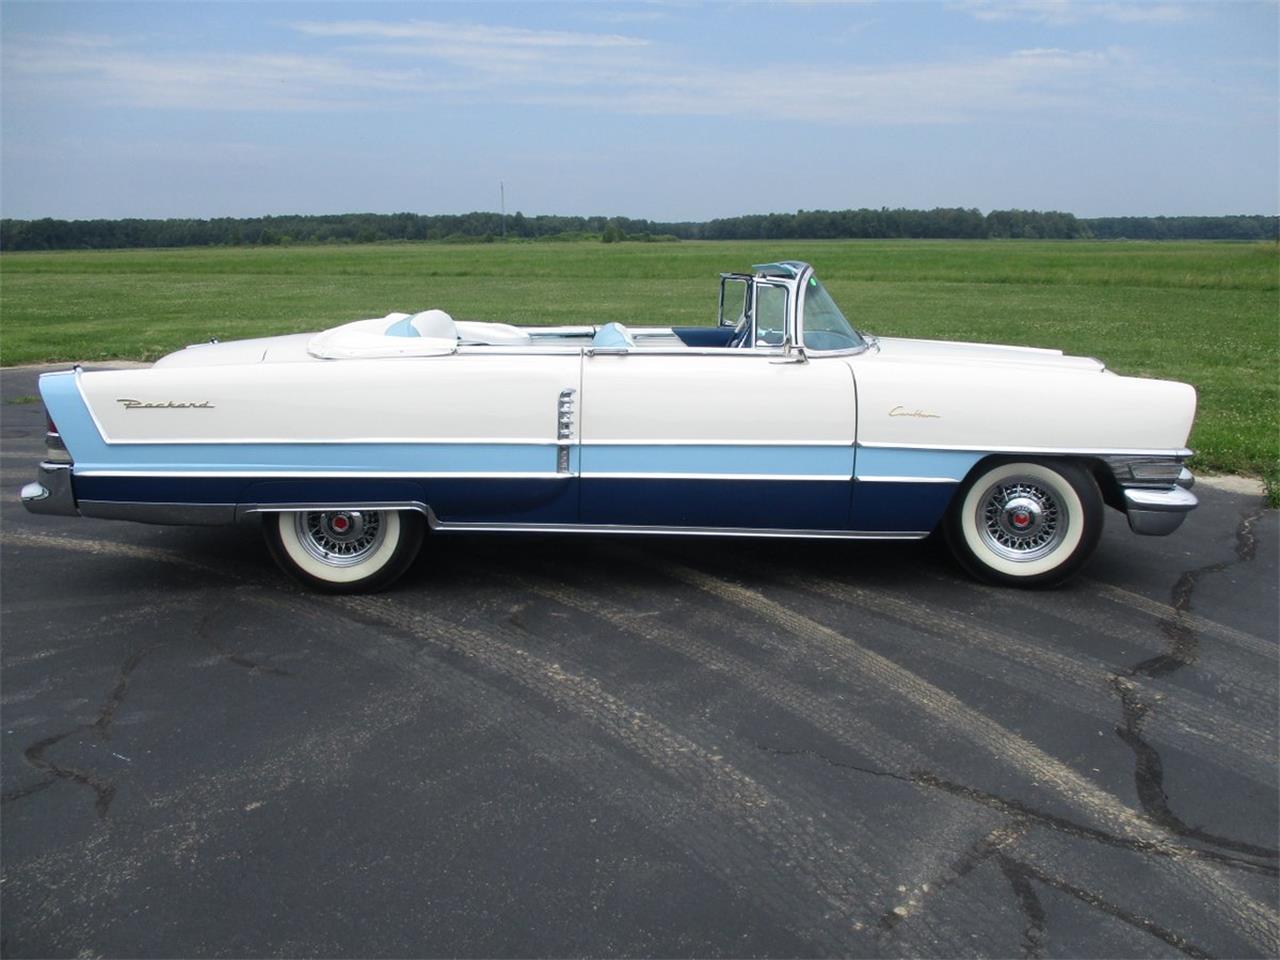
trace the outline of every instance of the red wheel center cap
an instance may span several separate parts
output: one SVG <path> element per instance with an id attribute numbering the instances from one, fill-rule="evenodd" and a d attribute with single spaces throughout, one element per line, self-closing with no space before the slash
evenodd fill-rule
<path id="1" fill-rule="evenodd" d="M 349 526 L 349 521 L 346 517 L 338 516 L 333 519 L 332 525 L 335 530 L 339 532 L 344 532 Z"/>
<path id="2" fill-rule="evenodd" d="M 1024 511 L 1018 511 L 1013 514 L 1012 519 L 1013 524 L 1018 527 L 1025 527 L 1029 524 L 1031 519 L 1029 514 Z"/>

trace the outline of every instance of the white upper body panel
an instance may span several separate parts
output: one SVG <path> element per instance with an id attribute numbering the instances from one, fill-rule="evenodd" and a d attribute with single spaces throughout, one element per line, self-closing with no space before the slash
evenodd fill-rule
<path id="1" fill-rule="evenodd" d="M 555 442 L 560 391 L 579 388 L 581 359 L 579 353 L 498 356 L 469 355 L 323 362 L 208 366 L 197 369 L 159 364 L 149 369 L 83 373 L 80 387 L 107 442 L 307 442 L 488 441 Z M 175 406 L 132 406 L 121 402 L 125 399 Z"/>
<path id="2" fill-rule="evenodd" d="M 837 357 L 806 363 L 772 363 L 773 356 L 742 350 L 724 350 L 719 355 L 658 353 L 646 355 L 642 350 L 624 354 L 587 357 L 584 368 L 581 429 L 583 442 L 650 444 L 732 443 L 853 444 L 856 438 L 855 394 L 849 367 Z"/>
<path id="3" fill-rule="evenodd" d="M 1028 362 L 1015 362 L 1010 358 L 984 359 L 897 351 L 891 346 L 879 353 L 869 352 L 848 359 L 858 385 L 861 444 L 965 448 L 983 450 L 1023 449 L 1068 450 L 1182 449 L 1186 444 L 1195 411 L 1195 391 L 1191 386 L 1176 382 L 1116 376 L 1086 358 L 1058 357 L 1058 361 L 1083 361 L 1072 365 L 1028 354 Z"/>

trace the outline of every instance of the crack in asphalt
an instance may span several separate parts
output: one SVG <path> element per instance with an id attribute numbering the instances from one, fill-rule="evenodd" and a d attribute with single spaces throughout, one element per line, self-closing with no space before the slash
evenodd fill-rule
<path id="1" fill-rule="evenodd" d="M 1194 592 L 1203 577 L 1222 572 L 1236 565 L 1252 561 L 1256 556 L 1258 544 L 1252 527 L 1264 514 L 1260 507 L 1242 516 L 1236 531 L 1235 558 L 1188 569 L 1180 574 L 1171 591 L 1173 615 L 1161 621 L 1161 628 L 1170 644 L 1167 652 L 1143 660 L 1113 675 L 1110 682 L 1121 706 L 1123 722 L 1115 728 L 1116 735 L 1133 751 L 1135 762 L 1134 781 L 1139 802 L 1147 818 L 1175 834 L 1231 851 L 1265 859 L 1280 859 L 1280 851 L 1213 833 L 1187 823 L 1172 810 L 1164 784 L 1164 769 L 1161 753 L 1142 736 L 1145 723 L 1154 711 L 1154 705 L 1140 698 L 1140 688 L 1128 679 L 1139 676 L 1155 679 L 1166 677 L 1196 662 L 1199 655 L 1199 637 L 1187 620 Z"/>
<path id="2" fill-rule="evenodd" d="M 33 795 L 62 780 L 89 787 L 95 794 L 94 808 L 99 818 L 105 818 L 116 795 L 118 788 L 113 779 L 97 772 L 59 763 L 48 756 L 48 752 L 60 743 L 76 735 L 90 734 L 101 743 L 109 741 L 116 714 L 127 696 L 134 672 L 150 654 L 164 643 L 164 639 L 155 639 L 131 653 L 120 667 L 115 685 L 107 694 L 95 719 L 36 741 L 24 749 L 23 756 L 27 764 L 46 773 L 44 778 L 28 786 L 15 789 L 0 796 L 0 803 L 8 803 Z M 207 610 L 195 621 L 192 631 L 192 639 L 207 641 L 224 660 L 257 673 L 288 676 L 289 672 L 230 652 L 222 641 L 209 631 L 209 621 L 216 611 Z"/>
<path id="3" fill-rule="evenodd" d="M 950 781 L 924 770 L 914 770 L 907 775 L 833 759 L 811 749 L 785 749 L 754 743 L 757 749 L 776 756 L 810 758 L 832 767 L 938 790 L 1014 816 L 1021 820 L 1048 828 L 1058 833 L 1120 849 L 1172 858 L 1185 855 L 1269 876 L 1280 876 L 1280 867 L 1193 846 L 1169 846 L 1129 837 L 1124 837 L 1078 823 L 1037 809 L 1017 800 L 1004 797 Z"/>
<path id="4" fill-rule="evenodd" d="M 92 733 L 100 741 L 104 742 L 110 739 L 111 727 L 117 711 L 127 694 L 132 674 L 151 652 L 161 644 L 157 639 L 130 654 L 120 668 L 116 684 L 107 695 L 97 717 L 92 722 L 79 725 L 37 741 L 26 748 L 23 755 L 28 764 L 49 774 L 51 783 L 58 778 L 89 787 L 95 794 L 95 809 L 99 818 L 105 818 L 118 789 L 113 780 L 95 772 L 60 764 L 45 755 L 49 750 L 66 739 L 79 734 Z"/>
<path id="5" fill-rule="evenodd" d="M 1046 873 L 1033 864 L 1012 855 L 1008 851 L 1025 833 L 1029 824 L 1024 818 L 1015 818 L 970 845 L 950 866 L 950 874 L 921 885 L 920 892 L 931 896 L 962 881 L 984 863 L 992 860 L 1004 876 L 1026 922 L 1022 937 L 1023 960 L 1036 960 L 1045 956 L 1048 933 L 1048 915 L 1033 882 L 1065 893 L 1084 904 L 1158 939 L 1196 960 L 1211 960 L 1213 955 L 1198 944 L 1144 916 L 1125 909 L 1092 892 Z M 882 935 L 889 935 L 913 914 L 910 908 L 899 907 L 882 914 L 877 923 Z"/>

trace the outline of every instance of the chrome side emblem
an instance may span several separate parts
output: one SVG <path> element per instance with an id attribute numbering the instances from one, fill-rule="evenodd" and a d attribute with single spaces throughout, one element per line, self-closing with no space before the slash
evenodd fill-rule
<path id="1" fill-rule="evenodd" d="M 557 430 L 557 439 L 566 440 L 572 437 L 575 410 L 575 401 L 576 389 L 568 388 L 559 393 L 557 408 L 558 425 Z"/>
<path id="2" fill-rule="evenodd" d="M 193 401 L 187 402 L 167 400 L 163 401 L 146 402 L 129 398 L 117 398 L 117 402 L 121 403 L 125 410 L 148 409 L 211 409 L 216 407 L 212 403 L 206 400 L 197 402 Z"/>
<path id="3" fill-rule="evenodd" d="M 574 428 L 576 388 L 566 388 L 560 392 L 557 405 L 557 473 L 562 474 L 571 474 L 570 449 L 569 443 L 572 439 Z"/>

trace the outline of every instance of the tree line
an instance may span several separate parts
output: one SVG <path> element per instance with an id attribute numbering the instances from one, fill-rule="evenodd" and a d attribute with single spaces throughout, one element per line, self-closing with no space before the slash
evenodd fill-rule
<path id="1" fill-rule="evenodd" d="M 666 222 L 620 217 L 582 217 L 474 212 L 460 215 L 372 214 L 302 215 L 200 219 L 0 220 L 0 251 L 110 248 L 269 245 L 296 243 L 368 243 L 386 241 L 481 242 L 505 239 L 548 241 L 594 239 L 606 242 L 714 239 L 728 240 L 896 238 L 979 239 L 1099 239 L 1275 241 L 1280 238 L 1280 217 L 1264 216 L 1078 218 L 1072 214 L 1054 211 L 994 210 L 984 214 L 975 208 L 936 208 L 931 210 L 868 208 L 835 211 L 817 210 L 739 216 L 700 222 Z"/>

